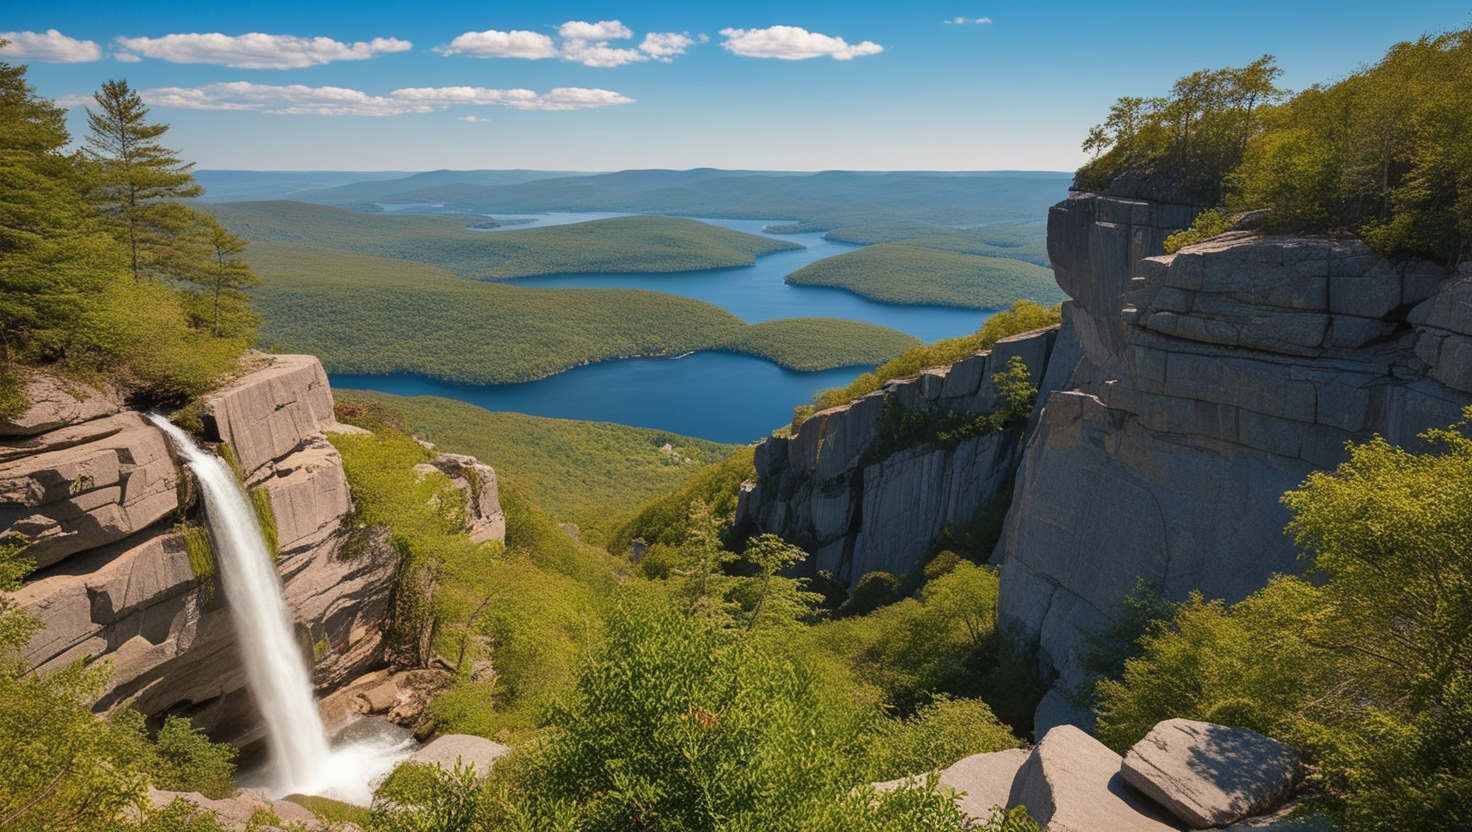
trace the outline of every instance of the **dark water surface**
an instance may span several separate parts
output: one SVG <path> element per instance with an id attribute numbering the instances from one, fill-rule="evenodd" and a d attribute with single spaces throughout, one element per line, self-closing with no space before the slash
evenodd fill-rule
<path id="1" fill-rule="evenodd" d="M 583 366 L 535 382 L 467 387 L 416 376 L 331 375 L 333 389 L 368 389 L 406 396 L 430 395 L 461 400 L 494 411 L 512 411 L 541 416 L 611 422 L 663 430 L 720 442 L 749 443 L 790 421 L 793 406 L 806 402 L 820 389 L 845 385 L 866 368 L 844 368 L 812 373 L 787 371 L 763 359 L 725 352 L 701 352 L 678 358 L 633 358 Z"/>
<path id="2" fill-rule="evenodd" d="M 762 359 L 732 353 L 704 352 L 675 359 L 649 358 L 624 359 L 579 367 L 536 382 L 471 387 L 414 376 L 333 375 L 333 387 L 367 389 L 407 396 L 432 395 L 461 400 L 487 409 L 553 417 L 602 421 L 659 429 L 721 442 L 747 443 L 790 421 L 792 408 L 809 401 L 818 390 L 845 385 L 870 367 L 852 367 L 809 373 L 786 370 Z M 806 245 L 805 249 L 761 256 L 753 266 L 678 273 L 570 274 L 518 278 L 508 283 L 535 288 L 639 288 L 690 297 L 724 308 L 749 323 L 785 318 L 816 316 L 863 321 L 902 330 L 927 342 L 974 332 L 992 313 L 938 306 L 903 306 L 873 302 L 843 289 L 786 285 L 783 277 L 814 261 L 856 249 L 852 246 L 822 240 L 821 234 L 762 235 Z M 611 214 L 516 215 L 514 219 L 530 221 L 506 229 L 554 225 L 604 218 Z M 782 221 L 702 219 L 716 225 L 753 234 Z"/>

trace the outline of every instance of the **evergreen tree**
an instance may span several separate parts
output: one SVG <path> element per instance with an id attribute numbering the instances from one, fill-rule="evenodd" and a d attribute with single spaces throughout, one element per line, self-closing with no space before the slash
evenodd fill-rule
<path id="1" fill-rule="evenodd" d="M 147 123 L 148 108 L 123 79 L 106 82 L 94 96 L 99 110 L 88 109 L 89 134 L 86 139 L 86 156 L 97 165 L 98 183 L 93 192 L 93 201 L 118 222 L 119 238 L 129 247 L 131 274 L 140 282 L 150 270 L 159 269 L 168 263 L 168 242 L 188 229 L 192 219 L 189 211 L 173 200 L 198 196 L 204 189 L 193 180 L 191 163 L 184 163 L 156 140 L 167 131 L 168 125 Z"/>
<path id="2" fill-rule="evenodd" d="M 244 288 L 260 284 L 259 279 L 243 256 L 248 243 L 238 235 L 232 233 L 211 215 L 196 211 L 196 222 L 192 235 L 203 250 L 204 257 L 186 274 L 190 281 L 203 287 L 210 297 L 209 328 L 212 334 L 218 337 L 226 333 L 228 319 L 238 317 L 244 310 Z M 222 297 L 226 304 L 222 310 Z"/>

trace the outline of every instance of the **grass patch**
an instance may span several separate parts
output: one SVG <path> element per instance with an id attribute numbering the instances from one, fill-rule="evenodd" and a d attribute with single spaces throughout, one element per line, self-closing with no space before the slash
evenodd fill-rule
<path id="1" fill-rule="evenodd" d="M 625 217 L 548 227 L 487 233 L 466 228 L 482 217 L 369 214 L 296 201 L 220 203 L 210 209 L 237 233 L 254 242 L 293 243 L 438 265 L 461 277 L 482 280 L 577 272 L 675 272 L 752 265 L 759 255 L 802 247 L 796 244 L 735 231 L 692 220 L 646 216 Z"/>
<path id="2" fill-rule="evenodd" d="M 205 528 L 197 526 L 180 526 L 175 528 L 184 544 L 191 570 L 196 580 L 203 581 L 213 577 L 217 571 L 211 542 Z"/>
<path id="3" fill-rule="evenodd" d="M 369 809 L 329 798 L 314 795 L 292 794 L 282 798 L 310 810 L 322 822 L 331 824 L 352 823 L 365 828 L 369 826 L 372 814 Z"/>
<path id="4" fill-rule="evenodd" d="M 749 325 L 714 305 L 657 292 L 617 289 L 534 289 L 465 280 L 430 265 L 283 243 L 254 243 L 251 260 L 263 282 L 257 293 L 257 308 L 264 320 L 262 342 L 289 350 L 317 354 L 331 373 L 410 373 L 461 383 L 483 384 L 532 381 L 590 362 L 640 355 L 676 355 L 699 350 L 728 350 L 765 357 L 791 369 L 811 370 L 872 364 L 894 357 L 919 340 L 895 330 L 857 322 L 804 319 Z"/>
<path id="5" fill-rule="evenodd" d="M 546 418 L 506 412 L 493 412 L 463 402 L 437 397 L 402 397 L 370 391 L 334 390 L 339 402 L 382 406 L 408 432 L 435 443 L 440 451 L 474 455 L 517 483 L 534 503 L 545 507 L 559 521 L 576 523 L 590 542 L 601 541 L 615 520 L 658 494 L 676 489 L 707 466 L 728 456 L 738 448 L 661 431 L 606 423 Z"/>
<path id="6" fill-rule="evenodd" d="M 279 553 L 279 533 L 273 508 L 270 499 L 269 491 L 262 486 L 249 490 L 249 495 L 260 525 L 266 547 L 274 562 Z"/>

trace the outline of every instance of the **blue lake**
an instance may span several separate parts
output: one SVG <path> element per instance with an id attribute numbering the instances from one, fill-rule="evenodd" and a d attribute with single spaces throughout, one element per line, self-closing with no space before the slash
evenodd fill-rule
<path id="1" fill-rule="evenodd" d="M 843 368 L 813 373 L 791 372 L 759 358 L 723 352 L 701 352 L 678 358 L 636 358 L 582 366 L 542 380 L 519 384 L 464 386 L 413 376 L 331 375 L 330 382 L 335 389 L 368 389 L 406 396 L 430 395 L 461 400 L 490 410 L 518 412 L 541 416 L 611 422 L 656 429 L 728 443 L 750 443 L 790 421 L 793 407 L 809 400 L 817 390 L 845 385 L 866 368 Z"/>
<path id="2" fill-rule="evenodd" d="M 402 395 L 433 395 L 456 399 L 490 409 L 553 417 L 602 421 L 653 428 L 724 442 L 752 442 L 790 420 L 792 407 L 807 402 L 821 389 L 844 385 L 872 367 L 855 367 L 808 373 L 785 370 L 762 359 L 730 353 L 700 353 L 676 359 L 626 359 L 579 367 L 533 383 L 467 387 L 413 376 L 331 376 L 333 387 L 367 389 Z M 868 322 L 904 331 L 927 342 L 974 332 L 991 312 L 931 306 L 902 306 L 873 302 L 843 289 L 786 285 L 782 278 L 813 261 L 854 250 L 853 246 L 822 240 L 821 234 L 763 235 L 804 245 L 804 249 L 761 256 L 753 266 L 680 273 L 572 274 L 530 277 L 507 281 L 512 285 L 539 288 L 639 288 L 684 296 L 719 306 L 750 323 L 793 317 L 829 317 Z M 488 232 L 592 220 L 616 215 L 561 213 L 541 215 L 495 215 L 497 219 L 528 220 Z M 753 234 L 782 221 L 702 219 L 716 225 Z"/>

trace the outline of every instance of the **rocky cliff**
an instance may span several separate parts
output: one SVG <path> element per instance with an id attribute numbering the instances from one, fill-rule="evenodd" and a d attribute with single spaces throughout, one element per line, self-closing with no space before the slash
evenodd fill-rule
<path id="1" fill-rule="evenodd" d="M 987 415 L 1003 404 L 991 378 L 1017 356 L 1030 370 L 1034 384 L 1042 381 L 1057 332 L 1055 327 L 1002 340 L 991 351 L 974 354 L 947 367 L 930 369 L 917 378 L 889 382 L 880 390 L 846 405 L 815 413 L 790 437 L 771 437 L 757 447 L 754 457 L 757 480 L 743 484 L 737 508 L 737 527 L 750 533 L 775 532 L 811 551 L 808 569 L 828 571 L 852 587 L 866 573 L 878 571 L 904 575 L 930 551 L 948 523 L 968 523 L 1010 486 L 1023 448 L 1015 431 L 976 436 L 954 444 L 924 442 L 895 447 L 885 434 L 886 407 L 924 418 L 958 414 Z"/>
<path id="2" fill-rule="evenodd" d="M 1166 257 L 1160 248 L 1166 233 L 1187 225 L 1195 208 L 1079 193 L 1050 210 L 1048 243 L 1058 282 L 1070 296 L 1025 449 L 999 555 L 1002 565 L 1000 613 L 1003 624 L 1039 646 L 1042 673 L 1056 686 L 1038 713 L 1038 730 L 1084 715 L 1071 712 L 1062 694 L 1082 678 L 1076 661 L 1083 630 L 1106 622 L 1138 577 L 1153 582 L 1175 600 L 1193 590 L 1235 602 L 1265 584 L 1273 573 L 1297 570 L 1296 551 L 1283 530 L 1289 517 L 1279 498 L 1315 470 L 1331 468 L 1346 458 L 1345 443 L 1378 435 L 1413 448 L 1421 431 L 1454 423 L 1472 399 L 1472 266 L 1454 272 L 1428 262 L 1388 260 L 1355 239 L 1229 233 Z"/>
<path id="3" fill-rule="evenodd" d="M 192 557 L 180 526 L 198 511 L 187 472 L 179 467 L 166 437 L 138 413 L 124 409 L 118 396 L 37 377 L 30 385 L 31 410 L 0 426 L 0 530 L 25 534 L 39 568 L 13 598 L 47 625 L 29 646 L 27 657 L 42 672 L 85 657 L 112 662 L 113 675 L 99 708 L 130 704 L 148 715 L 185 714 L 217 738 L 246 743 L 257 736 L 257 723 L 236 656 L 236 638 L 209 556 L 197 548 Z M 345 555 L 351 501 L 340 458 L 323 432 L 350 429 L 336 424 L 326 376 L 313 356 L 254 356 L 236 380 L 203 399 L 204 439 L 229 445 L 248 487 L 265 493 L 276 530 L 279 570 L 304 652 L 312 658 L 318 689 L 327 690 L 382 663 L 379 624 L 387 610 L 397 561 L 389 547 L 360 546 Z"/>

